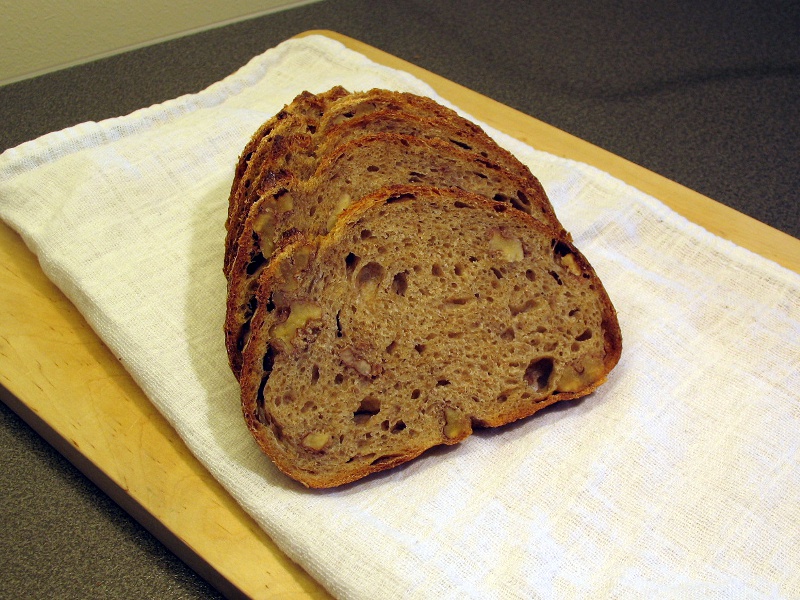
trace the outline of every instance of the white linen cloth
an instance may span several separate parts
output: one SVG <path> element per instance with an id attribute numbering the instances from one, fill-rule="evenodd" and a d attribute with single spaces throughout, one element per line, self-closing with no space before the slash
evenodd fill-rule
<path id="1" fill-rule="evenodd" d="M 328 38 L 317 36 L 282 43 L 206 90 L 99 123 L 86 123 L 27 142 L 0 155 L 0 216 L 23 236 L 49 277 L 66 293 L 200 460 L 283 549 L 334 595 L 343 598 L 800 598 L 800 276 L 704 231 L 647 195 L 591 167 L 540 152 L 486 126 L 489 133 L 526 163 L 544 184 L 560 218 L 595 267 L 618 310 L 624 341 L 623 357 L 605 385 L 591 396 L 500 429 L 478 432 L 458 447 L 433 451 L 407 465 L 339 489 L 310 492 L 278 473 L 253 442 L 241 417 L 237 385 L 227 366 L 222 331 L 226 288 L 221 268 L 228 193 L 237 156 L 257 127 L 304 89 L 320 93 L 339 83 L 352 91 L 381 87 L 426 94 L 446 104 L 428 86 L 408 74 L 380 66 Z"/>

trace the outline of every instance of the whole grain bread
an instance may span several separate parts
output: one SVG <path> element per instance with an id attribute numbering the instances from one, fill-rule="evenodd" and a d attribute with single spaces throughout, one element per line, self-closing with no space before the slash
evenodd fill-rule
<path id="1" fill-rule="evenodd" d="M 303 91 L 277 113 L 260 126 L 258 130 L 253 134 L 240 155 L 235 169 L 229 197 L 229 212 L 226 226 L 228 228 L 232 213 L 238 208 L 251 185 L 261 172 L 261 158 L 256 154 L 259 147 L 265 139 L 275 135 L 276 128 L 288 119 L 296 119 L 300 121 L 304 121 L 306 130 L 309 125 L 313 129 L 322 117 L 328 105 L 337 99 L 349 95 L 348 91 L 340 86 L 336 86 L 322 94 L 313 94 L 307 91 Z M 290 130 L 295 133 L 299 133 L 305 126 L 296 121 Z"/>
<path id="2" fill-rule="evenodd" d="M 477 427 L 495 427 L 525 417 L 555 402 L 582 397 L 600 385 L 620 358 L 621 336 L 614 308 L 592 267 L 568 239 L 525 213 L 457 188 L 395 185 L 370 194 L 345 210 L 327 235 L 312 237 L 299 234 L 275 255 L 259 279 L 258 300 L 241 373 L 242 405 L 246 422 L 261 448 L 283 472 L 309 487 L 332 487 L 404 463 L 436 445 L 461 442 Z"/>
<path id="3" fill-rule="evenodd" d="M 251 208 L 237 244 L 237 254 L 230 269 L 226 323 L 226 345 L 231 369 L 238 376 L 241 366 L 241 351 L 247 339 L 250 319 L 257 303 L 255 292 L 258 275 L 287 234 L 301 232 L 311 237 L 327 233 L 334 225 L 339 214 L 350 204 L 369 193 L 391 184 L 406 184 L 450 187 L 455 186 L 522 210 L 557 231 L 560 236 L 567 236 L 537 179 L 519 177 L 473 152 L 437 137 L 428 138 L 388 133 L 361 136 L 340 145 L 322 161 L 315 175 L 304 181 L 285 179 L 268 192 L 262 194 Z"/>
<path id="4" fill-rule="evenodd" d="M 408 93 L 376 89 L 360 93 L 347 94 L 342 88 L 336 88 L 318 96 L 302 94 L 280 113 L 285 115 L 279 120 L 270 119 L 271 127 L 261 127 L 242 156 L 250 156 L 247 168 L 237 182 L 235 175 L 229 204 L 224 271 L 228 277 L 238 249 L 237 244 L 251 205 L 264 193 L 286 178 L 306 180 L 315 173 L 321 160 L 347 142 L 365 135 L 387 132 L 444 140 L 508 170 L 529 182 L 529 187 L 537 187 L 539 196 L 546 198 L 544 190 L 528 168 L 509 152 L 500 146 L 477 125 L 431 99 Z"/>

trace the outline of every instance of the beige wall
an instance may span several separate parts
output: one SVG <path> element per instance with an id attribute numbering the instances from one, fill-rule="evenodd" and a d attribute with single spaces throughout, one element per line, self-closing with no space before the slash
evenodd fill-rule
<path id="1" fill-rule="evenodd" d="M 124 51 L 220 25 L 310 2 L 315 0 L 15 0 L 0 0 L 0 85 L 5 84 Z"/>

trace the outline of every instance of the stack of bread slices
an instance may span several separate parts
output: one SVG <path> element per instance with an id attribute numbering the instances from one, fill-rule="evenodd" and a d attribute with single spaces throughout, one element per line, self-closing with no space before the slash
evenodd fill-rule
<path id="1" fill-rule="evenodd" d="M 435 445 L 460 443 L 478 427 L 496 427 L 527 416 L 555 402 L 582 397 L 597 388 L 620 359 L 621 337 L 615 310 L 594 270 L 558 220 L 542 186 L 525 165 L 491 139 L 481 128 L 427 97 L 384 90 L 351 93 L 340 87 L 318 95 L 304 92 L 260 128 L 242 151 L 231 188 L 224 267 L 229 286 L 225 334 L 230 366 L 241 384 L 244 420 L 260 446 L 280 470 L 308 487 L 334 487 L 409 461 Z"/>

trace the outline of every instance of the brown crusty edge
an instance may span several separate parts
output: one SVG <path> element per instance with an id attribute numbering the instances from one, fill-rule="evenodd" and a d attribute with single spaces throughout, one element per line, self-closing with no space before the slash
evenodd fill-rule
<path id="1" fill-rule="evenodd" d="M 448 140 L 464 149 L 478 154 L 538 186 L 541 194 L 546 196 L 538 181 L 526 166 L 507 150 L 496 143 L 481 127 L 448 108 L 427 97 L 381 89 L 372 89 L 365 92 L 350 93 L 339 86 L 317 96 L 304 92 L 257 131 L 241 155 L 230 194 L 223 270 L 227 277 L 236 255 L 236 245 L 250 207 L 259 195 L 285 177 L 299 175 L 286 168 L 285 156 L 297 153 L 313 154 L 329 135 L 334 138 L 351 128 L 360 128 L 366 134 L 382 119 L 395 117 L 400 112 L 409 118 L 434 119 L 442 129 L 447 125 L 453 130 Z M 320 156 L 335 149 L 329 143 L 325 148 L 319 147 Z"/>
<path id="2" fill-rule="evenodd" d="M 267 185 L 270 180 L 279 176 L 269 171 L 270 157 L 278 155 L 288 148 L 310 144 L 309 130 L 315 130 L 318 126 L 319 120 L 329 104 L 350 93 L 339 85 L 323 94 L 315 95 L 308 92 L 303 92 L 259 128 L 249 141 L 242 152 L 236 167 L 229 197 L 228 215 L 225 225 L 227 233 L 226 238 L 223 271 L 226 275 L 235 253 L 233 248 L 239 233 L 238 229 L 242 213 L 246 214 L 249 205 L 257 193 L 257 185 Z"/>
<path id="3" fill-rule="evenodd" d="M 252 165 L 251 162 L 258 147 L 264 137 L 270 134 L 277 124 L 290 116 L 297 114 L 303 114 L 313 111 L 315 107 L 318 111 L 323 109 L 322 103 L 326 100 L 330 101 L 350 93 L 341 86 L 336 86 L 324 94 L 317 95 L 304 91 L 295 97 L 290 103 L 286 105 L 275 115 L 262 124 L 257 131 L 253 134 L 241 153 L 234 171 L 234 175 L 229 196 L 230 200 L 229 209 L 235 206 L 238 200 L 249 185 L 248 182 L 247 171 L 253 166 L 257 169 L 259 165 Z"/>

